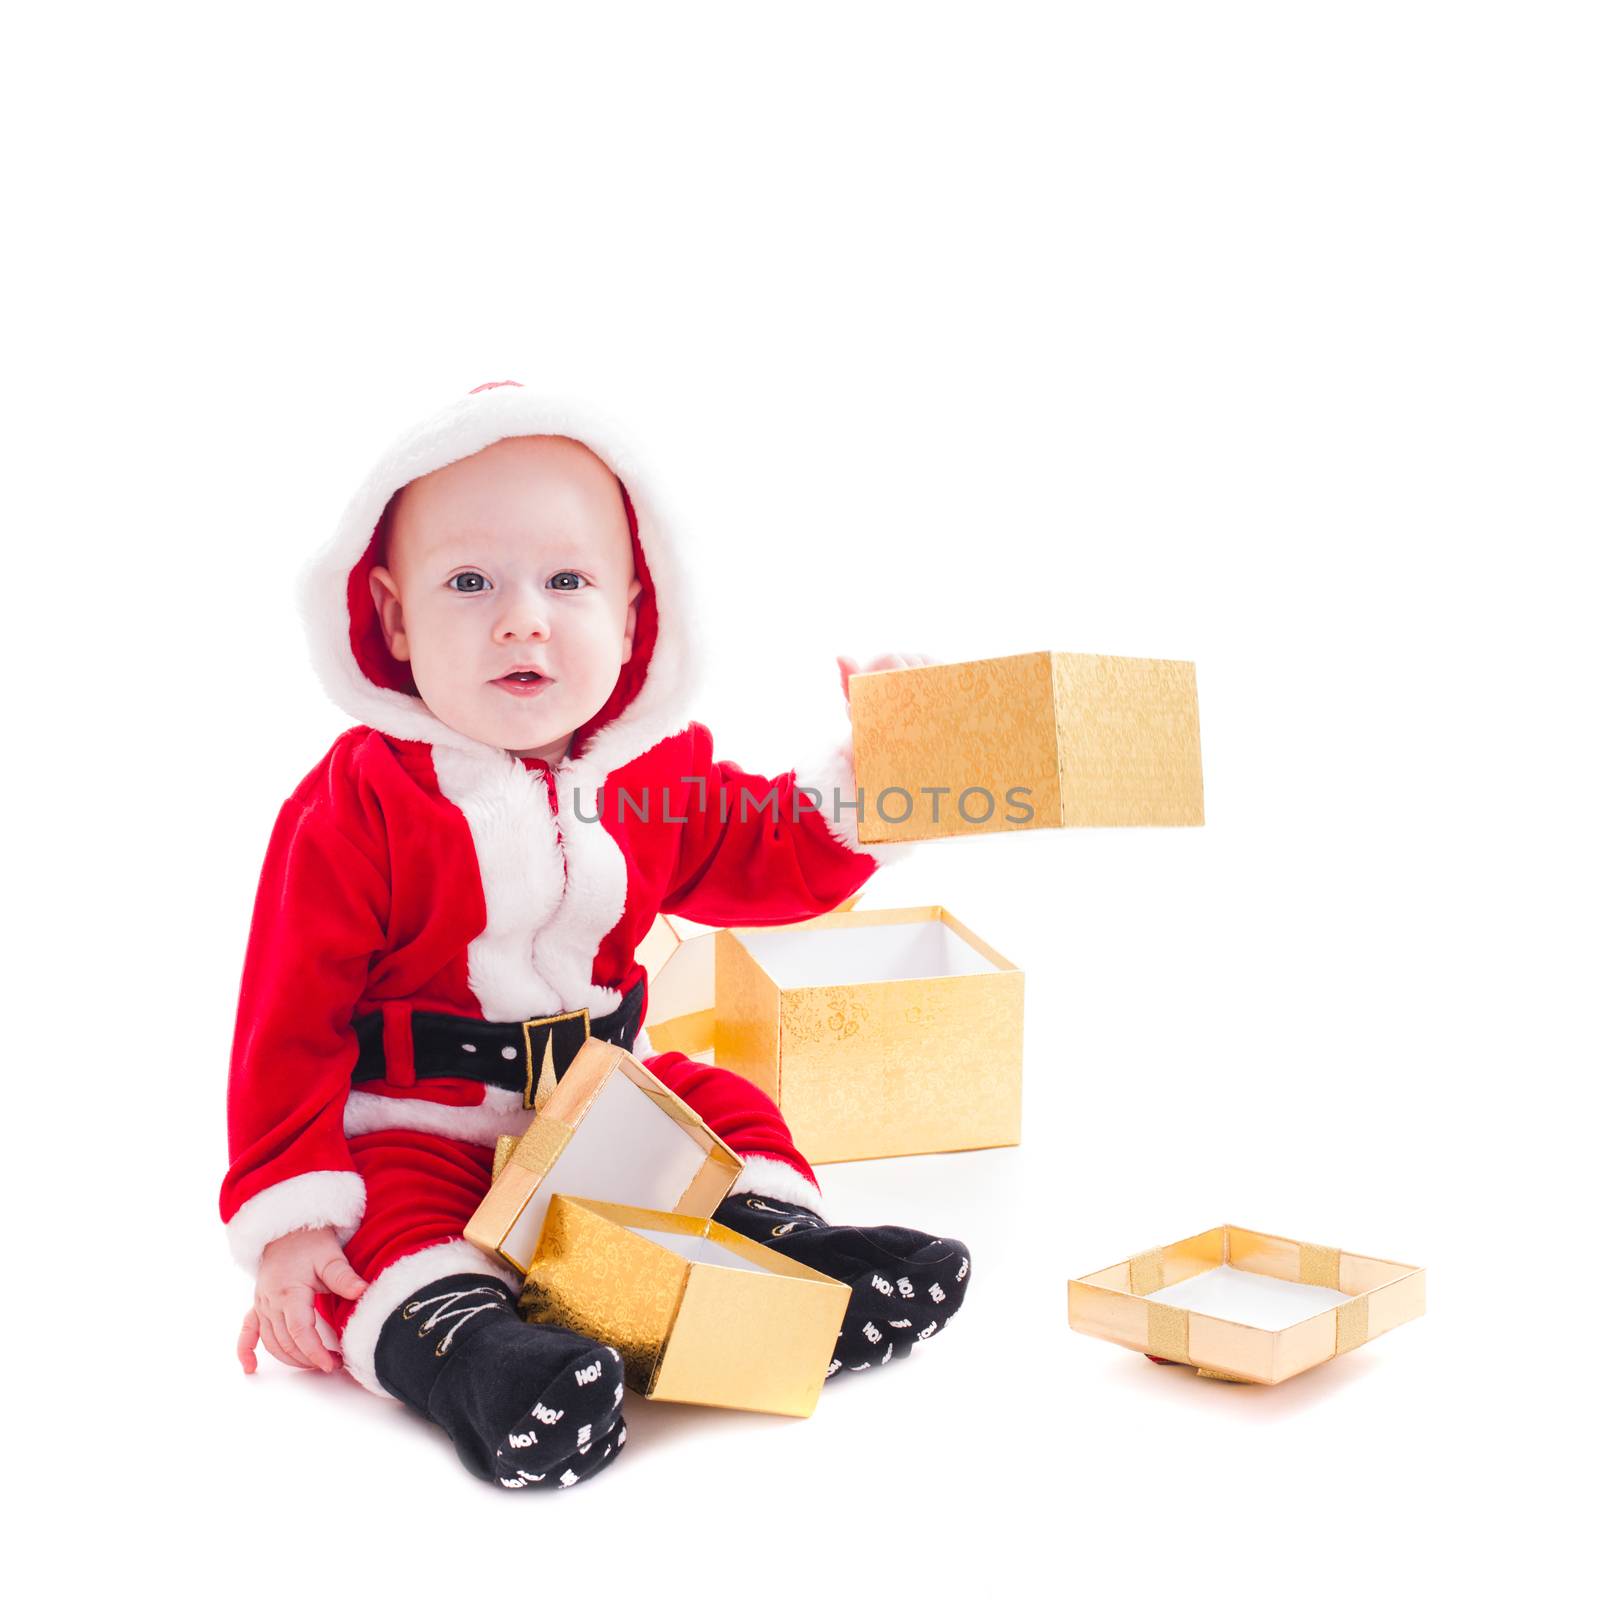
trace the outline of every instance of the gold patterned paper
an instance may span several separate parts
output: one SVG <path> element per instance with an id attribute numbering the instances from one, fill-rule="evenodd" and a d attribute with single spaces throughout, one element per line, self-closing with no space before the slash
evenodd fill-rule
<path id="1" fill-rule="evenodd" d="M 1345 1302 L 1336 1308 L 1337 1318 L 1336 1353 L 1343 1353 L 1368 1341 L 1368 1300 L 1364 1295 Z"/>
<path id="2" fill-rule="evenodd" d="M 514 1135 L 503 1135 L 497 1138 L 492 1166 L 492 1181 L 499 1178 L 517 1145 L 519 1139 Z"/>
<path id="3" fill-rule="evenodd" d="M 1300 1283 L 1338 1289 L 1340 1285 L 1340 1252 L 1336 1249 L 1310 1244 L 1300 1244 Z"/>
<path id="4" fill-rule="evenodd" d="M 1172 1361 L 1186 1362 L 1209 1377 L 1273 1385 L 1363 1344 L 1425 1312 L 1425 1274 L 1421 1268 L 1227 1225 L 1072 1280 L 1068 1287 L 1069 1325 L 1077 1331 Z M 1160 1289 L 1221 1264 L 1267 1277 L 1337 1288 L 1352 1298 L 1277 1331 L 1252 1327 L 1144 1298 Z"/>
<path id="5" fill-rule="evenodd" d="M 687 1281 L 689 1263 L 607 1220 L 593 1209 L 558 1195 L 553 1199 L 520 1301 L 526 1320 L 556 1324 L 616 1348 L 624 1361 L 627 1383 L 641 1393 L 649 1394 Z"/>
<path id="6" fill-rule="evenodd" d="M 1148 1330 L 1148 1353 L 1164 1359 L 1184 1363 L 1189 1360 L 1189 1314 L 1185 1309 L 1154 1302 L 1147 1302 Z"/>
<path id="7" fill-rule="evenodd" d="M 540 1177 L 552 1167 L 570 1142 L 575 1130 L 572 1126 L 554 1118 L 538 1116 L 512 1150 L 510 1162 Z"/>
<path id="8" fill-rule="evenodd" d="M 853 676 L 849 686 L 857 783 L 863 792 L 856 825 L 863 842 L 879 843 L 1041 827 L 1199 825 L 1204 819 L 1194 664 L 1185 662 L 1038 652 L 1022 655 Z"/>
<path id="9" fill-rule="evenodd" d="M 1162 1263 L 1162 1253 L 1158 1249 L 1141 1253 L 1129 1260 L 1131 1292 L 1136 1295 L 1148 1295 L 1165 1287 Z"/>
<path id="10" fill-rule="evenodd" d="M 994 971 L 949 976 L 868 981 L 846 985 L 781 988 L 744 944 L 741 929 L 718 932 L 716 1062 L 749 1078 L 778 1102 L 797 1144 L 815 1163 L 1016 1145 L 1021 1138 L 1023 974 L 940 906 L 826 915 L 807 925 L 818 929 L 938 920 L 992 963 Z"/>
<path id="11" fill-rule="evenodd" d="M 561 1325 L 619 1349 L 629 1386 L 650 1398 L 798 1416 L 810 1415 L 820 1394 L 850 1292 L 849 1288 L 706 1219 L 556 1196 L 552 1202 L 521 1300 L 528 1319 Z M 641 1228 L 709 1242 L 760 1270 L 748 1271 L 712 1260 L 693 1261 L 640 1233 Z"/>

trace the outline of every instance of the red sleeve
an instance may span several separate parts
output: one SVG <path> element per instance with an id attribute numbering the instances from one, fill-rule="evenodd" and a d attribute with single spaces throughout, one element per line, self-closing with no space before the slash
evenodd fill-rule
<path id="1" fill-rule="evenodd" d="M 356 741 L 346 735 L 282 807 L 273 830 L 258 888 L 241 983 L 228 1093 L 229 1169 L 221 1190 L 220 1209 L 236 1259 L 252 1272 L 266 1243 L 298 1228 L 332 1226 L 347 1240 L 364 1214 L 365 1193 L 343 1136 L 343 1112 L 358 1048 L 351 1017 L 365 986 L 371 958 L 384 947 L 390 888 L 380 812 L 354 772 Z"/>
<path id="2" fill-rule="evenodd" d="M 776 924 L 806 919 L 832 909 L 858 889 L 882 860 L 904 845 L 877 852 L 857 843 L 854 830 L 855 783 L 848 746 L 808 777 L 789 771 L 774 779 L 747 773 L 734 762 L 714 760 L 710 731 L 698 723 L 690 724 L 690 774 L 686 777 L 677 863 L 662 909 L 713 926 Z"/>

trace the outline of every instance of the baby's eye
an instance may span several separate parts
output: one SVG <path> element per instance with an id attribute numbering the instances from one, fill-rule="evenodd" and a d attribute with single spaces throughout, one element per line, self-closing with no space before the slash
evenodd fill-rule
<path id="1" fill-rule="evenodd" d="M 546 586 L 554 589 L 570 591 L 587 586 L 588 580 L 578 573 L 570 571 L 564 571 L 554 574 Z"/>
<path id="2" fill-rule="evenodd" d="M 447 586 L 461 593 L 474 593 L 483 592 L 488 586 L 487 580 L 480 572 L 468 571 L 453 575 L 447 582 Z"/>

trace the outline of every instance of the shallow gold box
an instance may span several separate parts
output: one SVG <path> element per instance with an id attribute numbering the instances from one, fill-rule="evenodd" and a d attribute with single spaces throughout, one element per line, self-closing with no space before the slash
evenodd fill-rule
<path id="1" fill-rule="evenodd" d="M 551 1197 L 563 1191 L 694 1216 L 710 1216 L 742 1171 L 742 1160 L 685 1104 L 626 1051 L 591 1037 L 578 1053 L 546 1103 L 513 1148 L 499 1150 L 493 1185 L 466 1226 L 466 1238 L 523 1273 L 531 1263 Z"/>
<path id="2" fill-rule="evenodd" d="M 1424 1269 L 1225 1225 L 1069 1282 L 1069 1326 L 1163 1360 L 1194 1366 L 1208 1375 L 1262 1384 L 1277 1384 L 1423 1314 L 1425 1301 Z"/>
<path id="3" fill-rule="evenodd" d="M 862 842 L 881 843 L 1040 827 L 1200 825 L 1204 820 L 1195 666 L 1190 662 L 1039 652 L 972 662 L 857 674 L 848 681 L 860 810 L 854 813 Z"/>
<path id="4" fill-rule="evenodd" d="M 628 1386 L 649 1398 L 803 1417 L 812 1413 L 828 1372 L 851 1289 L 710 1220 L 578 1199 L 562 1194 L 552 1199 L 520 1303 L 527 1320 L 561 1325 L 615 1347 L 623 1358 Z"/>
<path id="5" fill-rule="evenodd" d="M 777 1101 L 801 1150 L 815 1163 L 1013 1145 L 1020 1140 L 1023 1000 L 1023 973 L 939 906 L 830 914 L 789 929 L 726 929 L 716 933 L 716 1062 L 751 1079 Z"/>

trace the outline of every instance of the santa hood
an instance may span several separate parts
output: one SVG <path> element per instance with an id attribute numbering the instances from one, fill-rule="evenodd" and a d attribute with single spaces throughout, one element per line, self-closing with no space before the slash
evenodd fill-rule
<path id="1" fill-rule="evenodd" d="M 380 562 L 384 513 L 393 496 L 408 483 L 512 436 L 557 435 L 580 441 L 608 465 L 623 487 L 640 590 L 633 650 L 606 705 L 575 734 L 563 766 L 581 761 L 592 774 L 613 771 L 682 727 L 695 676 L 690 643 L 693 633 L 681 571 L 653 480 L 610 419 L 541 397 L 515 382 L 483 385 L 400 435 L 380 457 L 348 504 L 330 541 L 307 567 L 300 580 L 300 601 L 316 670 L 332 700 L 357 721 L 392 736 L 479 755 L 491 748 L 441 723 L 417 694 L 408 665 L 390 656 L 370 590 L 369 573 Z"/>

